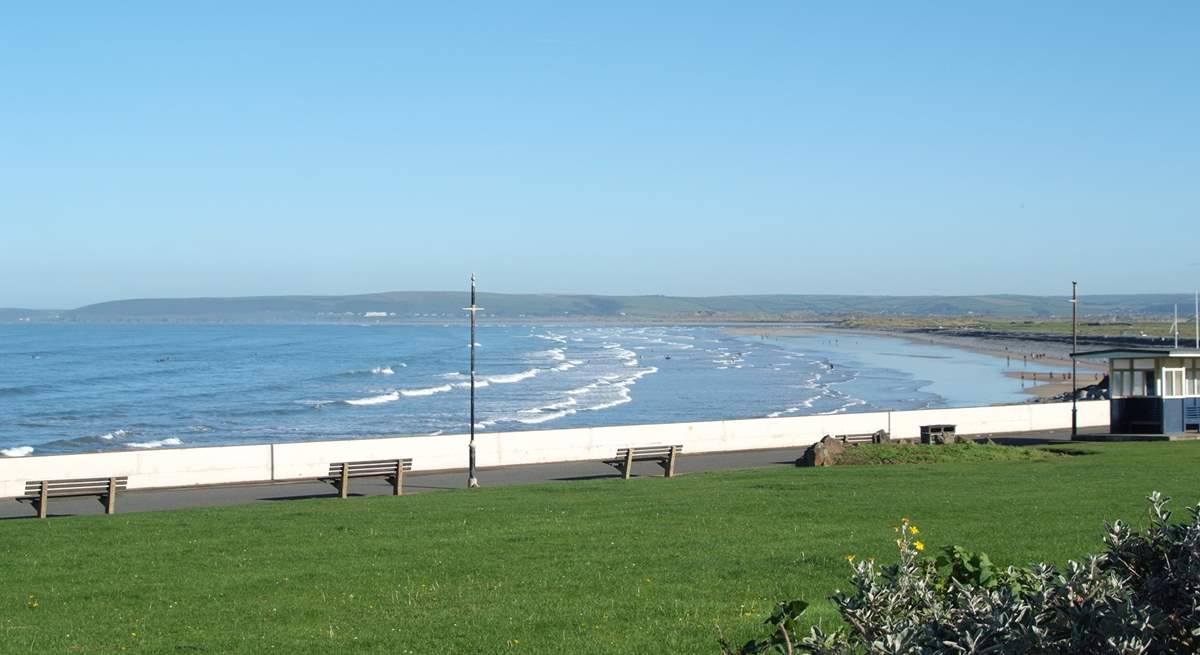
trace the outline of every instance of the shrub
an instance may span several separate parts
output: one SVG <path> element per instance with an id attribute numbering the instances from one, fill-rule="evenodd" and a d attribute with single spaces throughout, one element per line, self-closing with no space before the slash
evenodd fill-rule
<path id="1" fill-rule="evenodd" d="M 1156 492 L 1150 496 L 1150 527 L 1140 535 L 1121 521 L 1106 525 L 1106 552 L 1069 563 L 1061 570 L 1046 564 L 997 570 L 986 555 L 951 546 L 936 558 L 924 557 L 918 529 L 905 518 L 896 528 L 899 563 L 881 566 L 872 560 L 851 562 L 853 594 L 836 593 L 831 597 L 846 625 L 830 633 L 814 627 L 802 636 L 799 618 L 808 605 L 802 601 L 782 602 L 768 620 L 770 635 L 734 649 L 722 639 L 724 655 L 772 653 L 807 653 L 819 655 L 981 653 L 994 655 L 1102 653 L 1121 654 L 1193 653 L 1200 649 L 1200 505 L 1190 508 L 1191 521 L 1172 525 L 1166 499 Z"/>

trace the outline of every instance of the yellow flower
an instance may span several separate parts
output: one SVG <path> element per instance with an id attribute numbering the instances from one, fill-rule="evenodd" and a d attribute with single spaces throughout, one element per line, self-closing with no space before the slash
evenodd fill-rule
<path id="1" fill-rule="evenodd" d="M 909 518 L 907 517 L 902 517 L 902 523 L 906 524 L 909 523 Z"/>
<path id="2" fill-rule="evenodd" d="M 925 546 L 923 542 L 918 540 L 914 542 L 914 548 L 919 552 L 924 550 Z"/>
<path id="3" fill-rule="evenodd" d="M 849 562 L 853 562 L 855 559 L 855 555 L 851 554 L 848 554 L 844 556 L 845 560 Z"/>
<path id="4" fill-rule="evenodd" d="M 919 533 L 919 529 L 915 526 L 910 526 L 909 530 L 910 534 L 915 535 Z"/>

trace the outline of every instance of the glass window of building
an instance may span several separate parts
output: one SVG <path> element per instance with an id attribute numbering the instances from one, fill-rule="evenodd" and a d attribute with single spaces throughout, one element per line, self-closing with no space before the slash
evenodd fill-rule
<path id="1" fill-rule="evenodd" d="M 1163 396 L 1170 397 L 1180 397 L 1185 395 L 1184 380 L 1184 368 L 1163 368 Z"/>
<path id="2" fill-rule="evenodd" d="M 1110 390 L 1112 397 L 1125 397 L 1131 395 L 1132 387 L 1132 375 L 1130 371 L 1126 370 L 1114 370 L 1110 383 L 1111 388 Z"/>

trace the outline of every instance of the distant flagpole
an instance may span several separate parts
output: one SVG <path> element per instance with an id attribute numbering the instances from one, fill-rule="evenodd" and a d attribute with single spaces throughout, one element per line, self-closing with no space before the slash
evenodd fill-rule
<path id="1" fill-rule="evenodd" d="M 476 276 L 471 274 L 470 306 L 463 310 L 470 312 L 470 341 L 469 346 L 470 362 L 470 430 L 468 480 L 468 488 L 478 488 L 479 484 L 476 474 L 476 456 L 475 435 L 476 425 L 475 404 L 476 382 L 476 358 L 475 354 L 476 340 L 476 313 L 482 309 L 476 306 Z"/>

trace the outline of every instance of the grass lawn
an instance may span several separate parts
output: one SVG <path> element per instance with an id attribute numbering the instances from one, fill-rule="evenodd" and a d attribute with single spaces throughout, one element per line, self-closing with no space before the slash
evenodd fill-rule
<path id="1" fill-rule="evenodd" d="M 611 479 L 392 497 L 295 501 L 216 509 L 0 522 L 0 652 L 9 653 L 336 653 L 716 653 L 716 624 L 736 643 L 759 634 L 758 625 L 778 600 L 801 597 L 816 602 L 811 619 L 831 624 L 837 617 L 824 597 L 849 577 L 845 554 L 893 559 L 892 528 L 903 515 L 919 526 L 931 553 L 950 542 L 986 551 L 997 564 L 1066 560 L 1100 548 L 1102 521 L 1119 517 L 1144 526 L 1145 495 L 1157 489 L 1174 497 L 1177 512 L 1200 499 L 1200 442 L 1078 445 L 1094 454 L 1025 461 L 802 469 L 787 467 L 624 481 Z"/>

